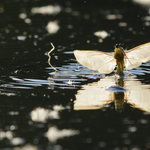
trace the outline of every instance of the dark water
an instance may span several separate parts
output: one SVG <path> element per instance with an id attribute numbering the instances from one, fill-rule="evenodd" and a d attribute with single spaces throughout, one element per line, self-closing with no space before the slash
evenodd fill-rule
<path id="1" fill-rule="evenodd" d="M 150 76 L 150 61 L 143 65 L 130 71 L 133 75 L 129 77 L 125 71 L 124 78 L 114 77 L 113 74 L 107 76 L 101 75 L 71 74 L 67 74 L 60 72 L 57 73 L 49 66 L 48 61 L 47 53 L 51 48 L 50 41 L 55 45 L 55 49 L 52 54 L 51 62 L 55 68 L 67 72 L 86 73 L 94 72 L 85 68 L 77 63 L 73 55 L 73 49 L 88 49 L 101 50 L 107 52 L 112 52 L 116 43 L 123 43 L 126 50 L 149 41 L 150 17 L 149 4 L 141 5 L 130 0 L 126 0 L 76 1 L 71 0 L 63 1 L 58 1 L 50 0 L 46 1 L 40 0 L 0 0 L 0 70 L 1 74 L 0 79 L 0 149 L 5 150 L 45 150 L 74 150 L 78 149 L 95 150 L 101 149 L 124 150 L 145 150 L 150 149 Z M 94 34 L 99 31 L 102 31 L 99 37 Z M 146 1 L 140 0 L 144 3 Z"/>

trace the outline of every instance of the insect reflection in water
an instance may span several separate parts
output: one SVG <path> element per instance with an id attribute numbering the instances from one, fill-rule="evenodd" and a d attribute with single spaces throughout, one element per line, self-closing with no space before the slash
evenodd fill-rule
<path id="1" fill-rule="evenodd" d="M 114 51 L 115 51 L 114 54 L 112 54 L 100 51 L 84 50 L 76 50 L 75 49 L 74 54 L 78 62 L 82 65 L 92 70 L 98 70 L 98 72 L 104 74 L 108 74 L 112 72 L 115 68 L 117 64 L 117 68 L 116 73 L 121 74 L 122 74 L 125 67 L 126 71 L 128 69 L 132 69 L 138 67 L 143 63 L 145 63 L 150 60 L 150 42 L 136 47 L 130 50 L 126 51 L 123 50 L 123 45 L 121 44 L 116 44 Z"/>
<path id="2" fill-rule="evenodd" d="M 129 77 L 125 79 L 121 78 L 114 80 L 114 76 L 110 76 L 112 77 L 108 77 L 101 79 L 100 80 L 100 81 L 87 84 L 82 86 L 81 90 L 78 90 L 77 94 L 75 95 L 76 99 L 74 102 L 74 109 L 77 110 L 83 110 L 100 109 L 106 107 L 106 105 L 111 103 L 114 102 L 115 108 L 115 110 L 123 111 L 123 106 L 126 102 L 127 103 L 131 105 L 131 107 L 138 108 L 143 111 L 150 112 L 150 103 L 149 98 L 150 100 L 150 85 L 142 84 L 139 80 L 134 78 L 133 76 L 129 76 Z"/>

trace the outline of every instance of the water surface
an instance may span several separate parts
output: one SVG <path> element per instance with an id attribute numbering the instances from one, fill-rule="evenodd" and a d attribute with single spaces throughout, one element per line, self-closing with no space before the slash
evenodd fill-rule
<path id="1" fill-rule="evenodd" d="M 127 71 L 121 79 L 113 74 L 107 75 L 98 74 L 96 75 L 83 73 L 92 73 L 94 72 L 77 63 L 73 54 L 73 50 L 78 49 L 88 49 L 99 50 L 107 52 L 112 52 L 116 43 L 124 43 L 125 49 L 129 49 L 144 43 L 149 42 L 149 5 L 142 4 L 135 1 L 121 0 L 108 1 L 110 0 L 94 1 L 50 1 L 6 0 L 0 2 L 0 47 L 1 65 L 0 69 L 1 73 L 0 80 L 0 94 L 1 98 L 0 103 L 0 149 L 4 150 L 29 149 L 41 150 L 44 149 L 70 150 L 83 149 L 92 150 L 101 149 L 124 150 L 141 150 L 150 148 L 150 135 L 148 134 L 150 129 L 150 107 L 149 109 L 150 83 L 149 77 L 150 69 L 150 62 L 143 64 L 139 67 L 129 71 L 133 76 L 128 76 Z M 51 48 L 50 41 L 55 45 L 55 49 L 51 55 L 51 62 L 54 67 L 62 72 L 55 72 L 48 64 L 48 58 L 46 54 Z M 71 72 L 71 74 L 62 73 L 64 72 Z"/>

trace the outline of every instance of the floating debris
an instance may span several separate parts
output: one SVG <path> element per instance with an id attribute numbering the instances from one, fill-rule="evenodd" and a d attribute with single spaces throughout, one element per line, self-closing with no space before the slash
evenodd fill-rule
<path id="1" fill-rule="evenodd" d="M 117 25 L 121 27 L 126 27 L 127 25 L 127 23 L 125 22 L 121 22 Z"/>
<path id="2" fill-rule="evenodd" d="M 45 122 L 48 118 L 53 119 L 59 119 L 60 118 L 59 113 L 59 112 L 55 110 L 51 110 L 42 108 L 38 108 L 34 109 L 31 113 L 31 119 L 34 121 L 41 122 Z"/>
<path id="3" fill-rule="evenodd" d="M 5 131 L 7 132 L 3 131 L 0 131 L 0 140 L 2 140 L 6 138 L 10 140 L 13 139 L 13 132 L 11 131 Z"/>
<path id="4" fill-rule="evenodd" d="M 31 13 L 34 14 L 43 14 L 50 15 L 57 14 L 61 11 L 61 7 L 58 5 L 52 6 L 54 5 L 50 5 L 46 6 L 38 7 L 34 7 L 31 9 Z"/>
<path id="5" fill-rule="evenodd" d="M 122 19 L 123 16 L 119 14 L 115 15 L 117 14 L 110 14 L 105 17 L 109 20 Z"/>
<path id="6" fill-rule="evenodd" d="M 20 19 L 24 19 L 27 18 L 27 14 L 23 13 L 20 13 L 19 16 Z"/>
<path id="7" fill-rule="evenodd" d="M 20 147 L 16 147 L 12 150 L 38 150 L 40 149 L 36 146 L 35 146 L 28 144 L 24 145 L 26 146 Z"/>
<path id="8" fill-rule="evenodd" d="M 57 33 L 60 27 L 59 28 L 58 21 L 50 21 L 47 25 L 46 27 L 47 31 L 51 34 L 53 34 Z"/>
<path id="9" fill-rule="evenodd" d="M 78 130 L 68 129 L 64 129 L 60 130 L 55 126 L 51 126 L 53 127 L 50 127 L 46 134 L 46 138 L 47 137 L 49 141 L 54 142 L 55 142 L 59 139 L 66 137 L 75 136 L 73 135 L 78 135 L 80 132 Z"/>
<path id="10" fill-rule="evenodd" d="M 103 39 L 104 39 L 109 36 L 109 33 L 105 32 L 107 31 L 101 30 L 103 31 L 98 31 L 94 33 L 94 35 Z"/>
<path id="11" fill-rule="evenodd" d="M 17 39 L 21 41 L 25 41 L 27 37 L 22 35 L 18 36 L 17 35 Z"/>
<path id="12" fill-rule="evenodd" d="M 25 140 L 24 139 L 19 137 L 16 137 L 14 138 L 9 142 L 13 145 L 21 145 L 25 143 Z"/>

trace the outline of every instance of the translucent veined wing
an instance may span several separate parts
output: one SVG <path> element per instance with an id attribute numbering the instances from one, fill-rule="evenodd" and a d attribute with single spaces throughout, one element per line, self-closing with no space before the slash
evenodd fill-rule
<path id="1" fill-rule="evenodd" d="M 141 65 L 141 64 L 146 62 L 150 60 L 150 42 L 145 44 L 144 44 L 136 47 L 130 50 L 125 52 L 126 53 L 125 60 L 124 60 L 126 68 L 129 69 L 135 68 Z M 126 57 L 127 55 L 127 59 Z"/>
<path id="2" fill-rule="evenodd" d="M 112 72 L 115 68 L 116 64 L 116 60 L 113 58 L 113 54 L 105 53 L 106 52 L 94 51 L 90 51 L 80 50 L 76 50 L 75 49 L 74 54 L 78 62 L 84 66 L 92 70 L 97 70 L 101 73 L 104 74 L 108 74 Z"/>

